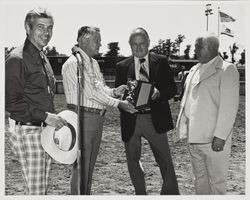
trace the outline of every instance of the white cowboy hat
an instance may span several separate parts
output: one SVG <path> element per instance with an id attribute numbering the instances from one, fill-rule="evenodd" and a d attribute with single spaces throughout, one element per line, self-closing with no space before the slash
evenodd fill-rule
<path id="1" fill-rule="evenodd" d="M 46 126 L 43 130 L 41 134 L 41 144 L 44 149 L 52 158 L 61 163 L 66 164 L 71 164 L 76 160 L 77 156 L 78 145 L 77 122 L 77 114 L 74 112 L 69 110 L 65 110 L 61 112 L 58 115 L 65 119 L 68 123 L 68 125 L 61 128 L 57 131 L 55 131 L 55 128 L 49 125 Z"/>

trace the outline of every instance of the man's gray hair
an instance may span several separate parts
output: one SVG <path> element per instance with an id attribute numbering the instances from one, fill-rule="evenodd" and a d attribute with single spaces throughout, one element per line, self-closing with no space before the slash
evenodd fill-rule
<path id="1" fill-rule="evenodd" d="M 100 29 L 98 27 L 85 26 L 81 27 L 78 31 L 77 38 L 77 42 L 79 42 L 79 38 L 82 37 L 86 38 L 86 39 L 90 37 L 92 35 L 97 32 L 98 33 L 100 33 Z"/>
<path id="2" fill-rule="evenodd" d="M 129 39 L 129 43 L 131 43 L 131 40 L 133 36 L 138 35 L 143 35 L 148 39 L 148 43 L 150 39 L 149 40 L 149 36 L 147 32 L 144 28 L 140 27 L 139 27 L 135 29 L 131 32 Z"/>
<path id="3" fill-rule="evenodd" d="M 219 41 L 218 37 L 213 33 L 207 32 L 197 38 L 197 40 L 202 40 L 202 44 L 205 45 L 207 45 L 208 49 L 214 51 L 218 52 L 219 48 Z"/>
<path id="4" fill-rule="evenodd" d="M 54 21 L 52 14 L 45 8 L 40 7 L 29 11 L 26 16 L 25 19 L 25 20 L 24 24 L 30 26 L 28 27 L 33 28 L 33 23 L 36 18 L 49 18 L 53 20 Z"/>

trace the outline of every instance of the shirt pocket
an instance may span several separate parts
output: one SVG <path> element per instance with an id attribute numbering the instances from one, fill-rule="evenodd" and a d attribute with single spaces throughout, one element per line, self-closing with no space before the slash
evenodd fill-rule
<path id="1" fill-rule="evenodd" d="M 26 88 L 35 89 L 39 89 L 46 88 L 47 86 L 47 81 L 46 77 L 44 73 L 40 71 L 35 71 L 37 72 L 33 72 L 30 76 L 28 80 L 26 86 L 28 87 Z"/>

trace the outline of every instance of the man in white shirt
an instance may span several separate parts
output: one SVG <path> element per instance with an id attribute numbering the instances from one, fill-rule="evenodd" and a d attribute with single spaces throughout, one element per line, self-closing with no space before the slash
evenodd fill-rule
<path id="1" fill-rule="evenodd" d="M 89 195 L 91 192 L 91 183 L 93 171 L 100 145 L 101 140 L 104 116 L 107 106 L 117 107 L 128 112 L 132 113 L 136 111 L 132 105 L 126 101 L 122 101 L 116 98 L 121 96 L 126 88 L 125 85 L 112 89 L 105 85 L 105 83 L 97 61 L 92 57 L 98 54 L 101 43 L 100 28 L 84 26 L 78 30 L 77 40 L 78 44 L 75 48 L 80 54 L 83 63 L 81 72 L 83 84 L 81 85 L 80 112 L 81 126 L 80 128 L 83 140 L 83 156 L 84 160 L 82 161 L 83 167 L 83 171 L 81 175 L 82 183 L 80 187 L 80 194 Z M 64 64 L 62 68 L 62 72 L 64 88 L 67 103 L 69 109 L 76 110 L 77 100 L 77 65 L 78 65 L 76 57 L 72 55 Z M 71 194 L 78 194 L 78 177 L 77 164 L 74 163 L 72 172 L 71 183 Z"/>
<path id="2" fill-rule="evenodd" d="M 177 122 L 177 130 L 176 135 L 178 139 L 188 138 L 189 149 L 193 171 L 195 178 L 195 188 L 196 194 L 226 194 L 226 184 L 232 138 L 232 130 L 237 112 L 239 100 L 239 75 L 236 67 L 232 64 L 223 61 L 219 54 L 219 41 L 217 37 L 209 32 L 196 39 L 195 46 L 195 52 L 200 62 L 191 69 L 185 83 L 185 91 L 181 102 L 180 111 Z"/>

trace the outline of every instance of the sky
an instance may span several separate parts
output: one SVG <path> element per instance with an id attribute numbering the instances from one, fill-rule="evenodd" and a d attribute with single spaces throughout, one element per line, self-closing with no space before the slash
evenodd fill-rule
<path id="1" fill-rule="evenodd" d="M 101 31 L 102 45 L 100 49 L 100 53 L 106 53 L 108 49 L 107 44 L 111 42 L 119 42 L 120 54 L 126 56 L 130 55 L 131 51 L 128 42 L 128 38 L 131 31 L 137 27 L 143 27 L 148 31 L 151 41 L 150 48 L 157 44 L 160 39 L 168 39 L 175 40 L 178 34 L 183 34 L 186 38 L 181 45 L 181 55 L 188 44 L 191 45 L 191 57 L 193 54 L 193 50 L 195 38 L 206 30 L 207 19 L 205 15 L 206 3 L 212 3 L 213 14 L 208 16 L 209 22 L 208 27 L 210 31 L 218 34 L 218 6 L 224 12 L 236 19 L 234 23 L 224 23 L 235 32 L 234 38 L 224 35 L 220 35 L 221 46 L 220 50 L 229 52 L 229 46 L 235 42 L 240 46 L 238 53 L 240 54 L 245 47 L 246 39 L 246 8 L 247 1 L 166 1 L 105 1 L 80 1 L 72 0 L 68 1 L 64 0 L 59 1 L 53 0 L 48 1 L 34 0 L 12 1 L 14 0 L 3 1 L 3 5 L 4 31 L 4 38 L 3 43 L 5 47 L 19 46 L 25 40 L 24 20 L 26 13 L 30 10 L 39 6 L 46 7 L 52 14 L 55 20 L 53 36 L 48 46 L 55 46 L 58 52 L 68 55 L 71 55 L 71 48 L 76 42 L 77 31 L 81 26 L 88 25 L 99 27 Z"/>

